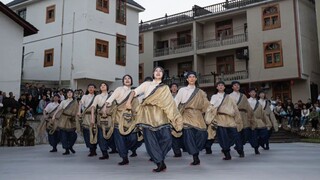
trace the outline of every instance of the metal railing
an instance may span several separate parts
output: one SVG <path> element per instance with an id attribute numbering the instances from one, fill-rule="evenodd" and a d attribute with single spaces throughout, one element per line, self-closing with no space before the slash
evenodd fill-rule
<path id="1" fill-rule="evenodd" d="M 207 48 L 218 47 L 228 45 L 236 44 L 246 42 L 248 41 L 247 34 L 240 34 L 238 35 L 229 36 L 218 38 L 220 39 L 213 39 L 202 41 L 198 41 L 197 46 L 198 49 L 203 49 Z"/>
<path id="2" fill-rule="evenodd" d="M 193 43 L 191 42 L 192 43 L 188 43 L 179 45 L 172 47 L 165 48 L 159 49 L 155 49 L 154 52 L 154 57 L 156 57 L 168 55 L 181 53 L 188 52 L 193 50 Z"/>
<path id="3" fill-rule="evenodd" d="M 198 80 L 197 80 L 199 84 L 214 84 L 219 81 L 230 81 L 248 79 L 249 77 L 248 70 L 245 70 L 241 71 L 237 71 L 233 73 L 229 74 L 221 74 L 216 76 L 216 80 L 212 74 L 204 75 L 198 74 Z M 175 83 L 179 85 L 180 86 L 187 86 L 187 84 L 186 77 L 168 77 L 164 79 L 164 83 L 168 85 Z M 214 81 L 215 79 L 216 81 L 216 82 Z"/>
<path id="4" fill-rule="evenodd" d="M 231 81 L 238 80 L 247 79 L 249 78 L 248 71 L 246 70 L 242 71 L 237 71 L 231 74 L 221 74 L 216 76 L 216 81 Z M 204 84 L 213 83 L 214 85 L 214 77 L 211 73 L 210 75 L 202 75 L 198 78 L 199 84 Z"/>
<path id="5" fill-rule="evenodd" d="M 198 17 L 207 16 L 233 9 L 238 9 L 245 6 L 256 3 L 264 1 L 269 1 L 267 0 L 231 0 L 224 2 L 204 7 L 194 6 L 192 10 L 186 11 L 168 16 L 167 14 L 163 17 L 148 21 L 144 22 L 141 21 L 139 29 L 141 33 L 142 32 L 156 29 L 172 25 L 191 21 Z"/>

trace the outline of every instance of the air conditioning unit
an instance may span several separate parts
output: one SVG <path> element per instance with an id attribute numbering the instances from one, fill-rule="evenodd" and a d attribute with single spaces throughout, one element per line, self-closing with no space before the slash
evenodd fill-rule
<path id="1" fill-rule="evenodd" d="M 236 58 L 240 60 L 249 60 L 249 50 L 246 46 L 246 48 L 241 48 L 236 50 Z"/>

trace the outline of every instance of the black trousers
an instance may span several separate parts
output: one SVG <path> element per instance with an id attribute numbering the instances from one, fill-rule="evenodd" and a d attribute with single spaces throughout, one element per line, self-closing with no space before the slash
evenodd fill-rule
<path id="1" fill-rule="evenodd" d="M 146 127 L 143 130 L 144 140 L 147 152 L 152 159 L 154 163 L 159 163 L 162 161 L 164 161 L 165 157 L 170 150 L 172 146 L 172 141 L 171 128 L 169 127 L 165 127 L 160 129 L 156 131 L 152 131 L 152 130 Z"/>

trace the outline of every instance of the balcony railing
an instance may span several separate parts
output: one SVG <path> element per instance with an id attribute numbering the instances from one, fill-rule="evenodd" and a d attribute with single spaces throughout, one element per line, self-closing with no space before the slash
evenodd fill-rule
<path id="1" fill-rule="evenodd" d="M 201 84 L 214 84 L 217 82 L 220 81 L 227 81 L 242 80 L 247 79 L 249 78 L 248 71 L 246 70 L 242 71 L 237 71 L 231 74 L 224 74 L 216 75 L 216 79 L 214 77 L 212 74 L 208 75 L 204 75 L 198 74 L 198 83 Z M 179 85 L 180 86 L 186 86 L 187 84 L 186 77 L 166 77 L 164 81 L 165 84 L 169 85 L 173 83 L 175 83 Z M 215 79 L 217 81 L 215 82 Z"/>
<path id="2" fill-rule="evenodd" d="M 249 78 L 247 69 L 243 71 L 237 71 L 231 74 L 225 74 L 217 75 L 216 78 L 216 82 L 221 80 L 222 81 L 229 81 L 240 80 L 247 79 Z M 203 75 L 198 78 L 199 84 L 203 84 L 214 83 L 212 84 L 216 83 L 213 81 L 215 80 L 213 75 L 211 74 L 209 75 Z"/>
<path id="3" fill-rule="evenodd" d="M 224 2 L 204 7 L 194 6 L 192 10 L 187 11 L 175 14 L 169 16 L 165 15 L 164 17 L 144 22 L 141 21 L 139 29 L 141 33 L 142 32 L 155 29 L 162 28 L 168 26 L 186 22 L 188 22 L 200 17 L 207 16 L 233 9 L 238 9 L 245 6 L 256 3 L 264 1 L 270 1 L 268 0 L 230 0 L 225 2 Z"/>
<path id="4" fill-rule="evenodd" d="M 209 48 L 218 47 L 235 44 L 246 42 L 247 42 L 248 38 L 247 39 L 247 34 L 238 34 L 240 35 L 236 35 L 224 37 L 217 39 L 212 39 L 204 41 L 198 41 L 197 49 L 202 49 Z"/>
<path id="5" fill-rule="evenodd" d="M 185 43 L 187 44 L 176 45 L 178 46 L 165 48 L 159 49 L 155 49 L 154 52 L 154 57 L 156 57 L 168 55 L 181 53 L 188 52 L 193 50 L 193 43 Z"/>

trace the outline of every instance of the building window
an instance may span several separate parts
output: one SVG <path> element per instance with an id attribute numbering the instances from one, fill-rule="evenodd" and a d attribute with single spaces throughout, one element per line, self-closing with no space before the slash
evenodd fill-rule
<path id="1" fill-rule="evenodd" d="M 53 66 L 54 56 L 54 49 L 47 49 L 46 51 L 45 49 L 44 56 L 44 67 L 48 67 Z"/>
<path id="2" fill-rule="evenodd" d="M 144 51 L 144 38 L 143 34 L 140 34 L 139 37 L 139 53 L 143 53 Z"/>
<path id="3" fill-rule="evenodd" d="M 282 67 L 283 65 L 282 50 L 281 41 L 277 41 L 277 42 L 264 43 L 264 60 L 265 68 Z"/>
<path id="4" fill-rule="evenodd" d="M 280 14 L 279 5 L 272 5 L 274 6 L 270 6 L 262 8 L 262 12 L 263 30 L 268 30 L 272 29 L 279 28 L 281 27 Z"/>
<path id="5" fill-rule="evenodd" d="M 116 64 L 124 66 L 126 65 L 126 36 L 121 35 L 117 34 L 116 41 Z"/>
<path id="6" fill-rule="evenodd" d="M 140 64 L 139 65 L 139 82 L 140 84 L 143 83 L 144 79 L 144 64 L 142 63 Z"/>
<path id="7" fill-rule="evenodd" d="M 97 10 L 101 11 L 105 13 L 109 13 L 109 0 L 96 0 L 96 10 Z"/>
<path id="8" fill-rule="evenodd" d="M 107 45 L 109 45 L 108 41 L 100 40 L 101 39 L 96 39 L 95 44 L 96 44 L 95 47 L 95 55 L 98 56 L 108 58 L 108 50 L 109 46 Z"/>
<path id="9" fill-rule="evenodd" d="M 126 0 L 116 0 L 116 22 L 119 23 L 124 24 L 125 26 L 126 22 Z"/>
<path id="10" fill-rule="evenodd" d="M 220 74 L 233 74 L 234 72 L 234 56 L 232 55 L 228 55 L 230 56 L 217 57 L 217 73 Z"/>
<path id="11" fill-rule="evenodd" d="M 27 13 L 26 9 L 22 9 L 22 10 L 17 11 L 17 14 L 22 18 L 25 20 L 26 20 L 26 13 Z"/>
<path id="12" fill-rule="evenodd" d="M 232 36 L 233 34 L 233 30 L 232 19 L 228 20 L 227 20 L 219 22 L 216 23 L 216 39 L 220 39 L 225 37 Z"/>
<path id="13" fill-rule="evenodd" d="M 53 5 L 46 8 L 46 23 L 50 23 L 55 21 L 55 5 Z"/>

